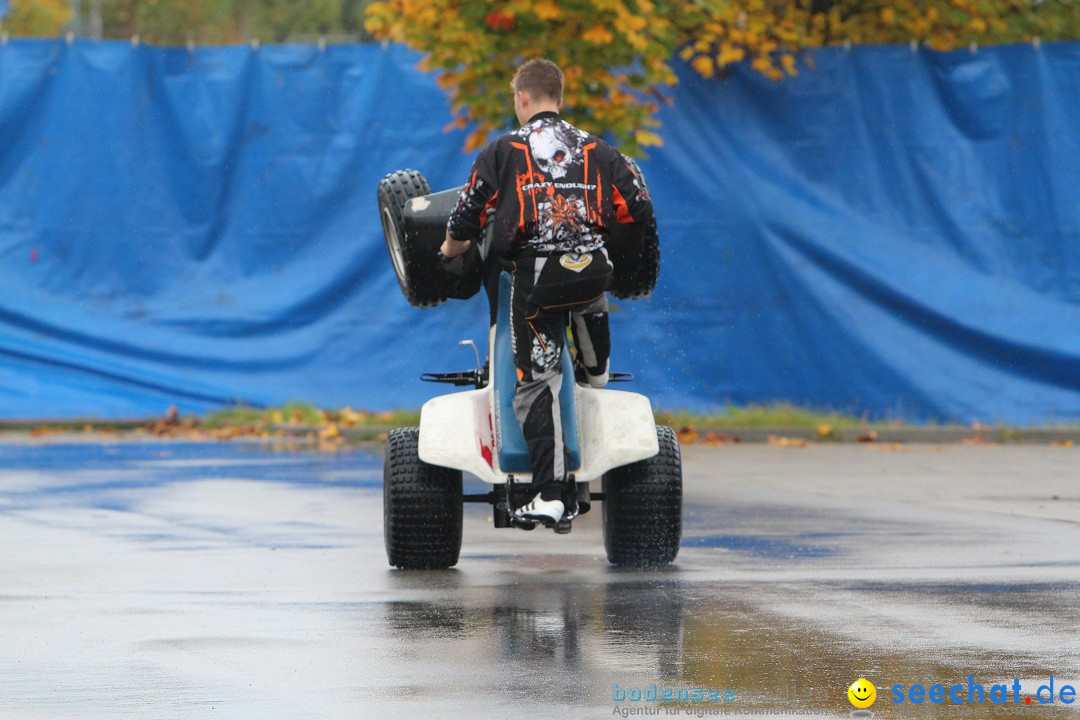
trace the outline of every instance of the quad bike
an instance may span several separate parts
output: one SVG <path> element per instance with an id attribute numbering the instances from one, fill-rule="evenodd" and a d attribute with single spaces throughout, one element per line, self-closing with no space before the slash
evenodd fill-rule
<path id="1" fill-rule="evenodd" d="M 474 389 L 436 397 L 423 405 L 420 426 L 390 431 L 384 465 L 384 531 L 389 564 L 401 568 L 448 568 L 458 563 L 462 540 L 463 502 L 492 504 L 494 527 L 532 530 L 539 524 L 514 512 L 532 497 L 529 451 L 512 407 L 516 377 L 510 334 L 510 275 L 498 273 L 497 318 L 488 336 L 487 361 L 466 372 L 421 374 L 421 379 Z M 656 425 L 649 400 L 640 394 L 577 385 L 569 348 L 563 354 L 563 380 L 560 399 L 568 481 L 564 494 L 566 512 L 560 522 L 548 524 L 557 533 L 569 533 L 574 519 L 590 510 L 592 501 L 602 501 L 604 542 L 609 562 L 621 566 L 663 565 L 674 560 L 681 540 L 682 480 L 679 442 L 671 428 Z M 448 263 L 437 255 L 449 217 L 462 188 L 433 193 L 420 172 L 406 170 L 389 174 L 379 183 L 378 203 L 387 246 L 402 291 L 413 306 L 430 307 L 449 299 L 466 299 L 476 294 L 491 275 L 485 253 L 491 242 L 473 243 L 468 252 Z M 610 292 L 621 299 L 645 296 L 655 287 L 659 263 L 659 238 L 654 221 L 641 234 L 614 229 L 607 246 L 616 271 Z M 469 472 L 491 487 L 487 493 L 463 494 L 463 472 Z M 611 382 L 631 380 L 628 374 L 611 373 Z"/>

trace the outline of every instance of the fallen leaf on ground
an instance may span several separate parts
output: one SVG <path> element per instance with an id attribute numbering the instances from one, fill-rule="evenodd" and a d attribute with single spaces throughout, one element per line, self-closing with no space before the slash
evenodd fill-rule
<path id="1" fill-rule="evenodd" d="M 677 437 L 680 443 L 692 443 L 697 441 L 699 437 L 699 434 L 696 429 L 689 427 L 682 427 L 677 432 Z"/>
<path id="2" fill-rule="evenodd" d="M 770 435 L 767 440 L 767 441 L 770 446 L 781 447 L 789 447 L 804 448 L 809 445 L 809 441 L 803 438 L 794 438 Z"/>

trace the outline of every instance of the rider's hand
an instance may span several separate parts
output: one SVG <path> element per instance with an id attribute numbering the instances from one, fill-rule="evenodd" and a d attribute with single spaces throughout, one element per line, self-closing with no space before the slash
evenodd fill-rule
<path id="1" fill-rule="evenodd" d="M 471 245 L 471 240 L 459 241 L 452 238 L 447 231 L 446 237 L 440 249 L 440 251 L 444 257 L 451 259 L 465 253 Z"/>

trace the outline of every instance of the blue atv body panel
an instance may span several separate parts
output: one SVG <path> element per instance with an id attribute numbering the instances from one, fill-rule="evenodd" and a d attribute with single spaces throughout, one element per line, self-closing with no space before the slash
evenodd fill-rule
<path id="1" fill-rule="evenodd" d="M 513 405 L 517 376 L 511 339 L 510 310 L 511 276 L 505 272 L 500 275 L 498 308 L 492 365 L 493 369 L 495 400 L 497 407 L 499 447 L 499 467 L 503 472 L 514 473 L 531 472 L 530 454 L 519 423 L 514 412 Z M 569 349 L 564 342 L 562 365 L 563 380 L 559 396 L 564 440 L 567 452 L 566 471 L 571 472 L 580 469 L 581 460 L 574 392 L 574 371 Z"/>

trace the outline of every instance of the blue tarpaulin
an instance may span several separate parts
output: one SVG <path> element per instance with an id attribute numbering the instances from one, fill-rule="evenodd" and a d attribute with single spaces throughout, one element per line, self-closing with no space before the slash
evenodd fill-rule
<path id="1" fill-rule="evenodd" d="M 374 190 L 383 173 L 407 167 L 421 169 L 436 190 L 463 183 L 472 157 L 461 152 L 463 132 L 442 132 L 450 117 L 445 95 L 415 67 L 417 56 L 396 46 L 159 48 L 118 43 L 12 40 L 0 49 L 0 417 L 145 416 L 177 403 L 182 411 L 201 411 L 236 402 L 268 404 L 293 400 L 368 408 L 414 407 L 445 388 L 419 383 L 418 372 L 465 369 L 473 358 L 456 340 L 485 337 L 486 313 L 482 298 L 420 311 L 408 306 L 396 284 L 378 223 Z M 663 249 L 661 282 L 651 299 L 619 303 L 613 315 L 614 370 L 631 371 L 657 407 L 708 410 L 727 404 L 783 400 L 880 417 L 1023 423 L 1080 419 L 1080 134 L 1080 44 L 1043 44 L 936 53 L 889 46 L 823 50 L 795 77 L 776 84 L 742 67 L 720 83 L 682 70 L 673 105 L 662 110 L 664 145 L 643 162 L 659 217 Z"/>

